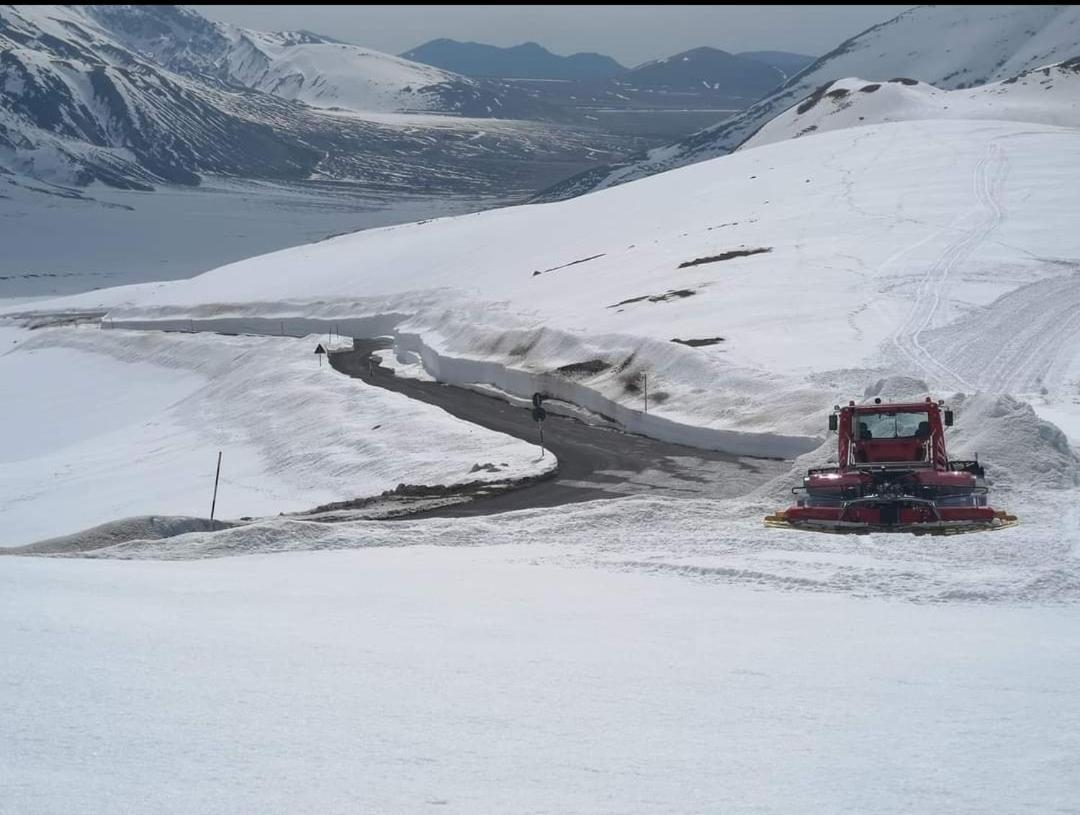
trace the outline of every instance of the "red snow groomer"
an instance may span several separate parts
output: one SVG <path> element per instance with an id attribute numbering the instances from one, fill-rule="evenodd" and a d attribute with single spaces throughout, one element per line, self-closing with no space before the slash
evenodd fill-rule
<path id="1" fill-rule="evenodd" d="M 985 472 L 977 460 L 949 460 L 946 450 L 944 428 L 952 425 L 953 415 L 941 402 L 882 404 L 880 397 L 873 404 L 837 406 L 829 417 L 829 429 L 838 431 L 838 466 L 809 469 L 802 486 L 791 491 L 800 497 L 795 506 L 765 518 L 765 526 L 836 533 L 896 532 L 920 534 L 952 534 L 1000 529 L 1016 525 L 1017 517 L 987 506 Z"/>

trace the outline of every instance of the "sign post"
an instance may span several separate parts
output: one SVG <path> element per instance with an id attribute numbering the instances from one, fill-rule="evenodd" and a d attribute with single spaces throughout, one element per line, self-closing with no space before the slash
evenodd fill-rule
<path id="1" fill-rule="evenodd" d="M 647 415 L 648 407 L 648 395 L 647 372 L 642 372 L 644 396 L 644 411 Z"/>
<path id="2" fill-rule="evenodd" d="M 214 528 L 214 518 L 216 506 L 216 498 L 218 487 L 220 473 L 222 453 L 223 452 L 219 451 L 215 480 L 210 518 L 212 531 Z"/>
<path id="3" fill-rule="evenodd" d="M 546 396 L 538 392 L 533 394 L 532 401 L 534 406 L 532 412 L 532 417 L 537 423 L 539 435 L 539 441 L 541 448 L 541 459 L 545 454 L 543 431 L 543 423 L 547 415 L 546 411 L 542 406 L 542 402 Z"/>
<path id="4" fill-rule="evenodd" d="M 326 351 L 320 342 L 314 352 L 317 356 L 319 361 L 319 367 L 321 368 L 322 357 L 326 354 Z"/>

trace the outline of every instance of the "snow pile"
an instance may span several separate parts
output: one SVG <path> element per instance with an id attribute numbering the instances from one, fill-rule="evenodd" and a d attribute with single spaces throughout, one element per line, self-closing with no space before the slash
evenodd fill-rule
<path id="1" fill-rule="evenodd" d="M 957 426 L 950 436 L 949 451 L 952 457 L 961 459 L 978 457 L 987 467 L 987 473 L 995 488 L 1007 488 L 1023 493 L 1052 489 L 1069 489 L 1080 487 L 1080 457 L 1063 432 L 1053 424 L 1038 417 L 1031 405 L 1011 397 L 982 394 L 971 397 L 958 393 L 947 402 L 957 412 Z"/>
<path id="2" fill-rule="evenodd" d="M 40 541 L 10 551 L 22 554 L 42 554 L 67 553 L 96 550 L 133 541 L 155 541 L 193 532 L 216 531 L 231 527 L 231 523 L 206 518 L 175 516 L 136 516 L 106 523 L 86 530 Z"/>
<path id="3" fill-rule="evenodd" d="M 324 336 L 302 339 L 167 335 L 55 327 L 31 332 L 5 332 L 0 377 L 17 384 L 0 404 L 0 424 L 14 429 L 3 449 L 0 476 L 0 546 L 18 546 L 127 516 L 151 513 L 208 517 L 218 451 L 224 452 L 216 517 L 233 518 L 309 509 L 330 502 L 379 494 L 400 484 L 456 484 L 521 477 L 546 471 L 555 464 L 551 455 L 539 460 L 536 447 L 458 420 L 437 409 L 341 376 L 311 353 Z M 474 471 L 475 464 L 494 466 Z"/>
<path id="4" fill-rule="evenodd" d="M 900 121 L 935 119 L 1004 120 L 1041 123 L 1074 128 L 1080 126 L 1080 58 L 1068 62 L 1036 69 L 1004 81 L 972 88 L 948 91 L 914 80 L 896 79 L 880 82 L 848 78 L 824 85 L 799 104 L 794 105 L 770 121 L 739 147 L 745 149 L 831 130 Z"/>

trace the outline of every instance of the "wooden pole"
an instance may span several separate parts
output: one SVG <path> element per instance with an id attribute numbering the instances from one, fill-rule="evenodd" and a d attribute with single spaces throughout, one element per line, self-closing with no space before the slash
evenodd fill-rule
<path id="1" fill-rule="evenodd" d="M 221 466 L 222 452 L 219 451 L 216 470 L 212 504 L 210 516 L 212 530 L 214 527 L 214 518 L 216 506 L 216 498 L 218 487 Z"/>

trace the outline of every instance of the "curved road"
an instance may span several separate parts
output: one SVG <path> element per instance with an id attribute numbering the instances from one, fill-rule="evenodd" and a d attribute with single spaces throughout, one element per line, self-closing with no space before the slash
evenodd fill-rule
<path id="1" fill-rule="evenodd" d="M 669 443 L 590 424 L 549 411 L 545 426 L 545 446 L 558 457 L 559 469 L 555 477 L 524 487 L 454 505 L 412 513 L 408 517 L 454 517 L 495 514 L 501 512 L 637 494 L 665 495 L 687 497 L 730 497 L 742 494 L 789 468 L 787 463 L 775 460 L 746 458 Z M 372 364 L 371 352 L 388 348 L 388 341 L 356 340 L 354 350 L 329 353 L 330 364 L 338 371 L 371 384 L 432 404 L 463 420 L 537 444 L 537 430 L 529 409 L 513 405 L 497 397 L 439 383 L 396 377 L 391 369 Z"/>

